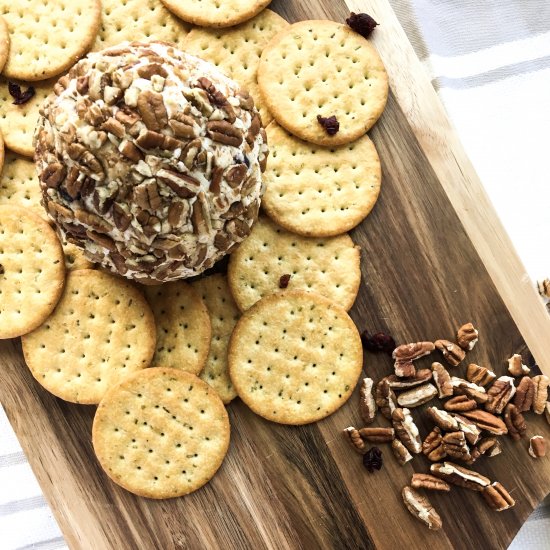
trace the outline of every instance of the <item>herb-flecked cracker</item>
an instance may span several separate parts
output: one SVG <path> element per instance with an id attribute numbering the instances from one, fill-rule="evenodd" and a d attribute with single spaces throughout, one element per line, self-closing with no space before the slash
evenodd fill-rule
<path id="1" fill-rule="evenodd" d="M 209 352 L 211 336 L 211 329 L 210 318 L 206 306 L 201 297 L 188 283 L 180 281 L 159 285 L 144 287 L 145 296 L 154 314 L 157 328 L 157 336 L 156 351 L 151 366 L 180 369 L 198 375 L 203 369 Z"/>
<path id="2" fill-rule="evenodd" d="M 258 71 L 258 80 L 263 99 L 276 121 L 301 139 L 321 145 L 340 145 L 352 142 L 367 132 L 378 119 L 384 110 L 388 93 L 388 78 L 383 64 L 377 52 L 370 42 L 344 25 L 329 21 L 304 21 L 292 25 L 273 39 L 263 51 Z M 330 136 L 318 121 L 317 116 L 328 118 L 334 115 L 339 123 L 339 132 Z"/>
<path id="3" fill-rule="evenodd" d="M 99 29 L 101 18 L 101 0 L 4 0 L 0 0 L 0 15 L 6 20 L 10 33 L 10 44 L 9 55 L 3 73 L 7 78 L 28 81 L 44 80 L 58 75 L 77 61 L 92 45 Z"/>
<path id="4" fill-rule="evenodd" d="M 229 346 L 229 370 L 231 379 L 240 398 L 257 414 L 269 420 L 285 424 L 304 424 L 317 421 L 331 414 L 347 401 L 353 390 L 361 373 L 363 353 L 359 334 L 352 320 L 342 308 L 322 296 L 302 291 L 289 291 L 265 297 L 245 312 L 235 327 Z"/>
<path id="5" fill-rule="evenodd" d="M 274 36 L 289 25 L 282 17 L 267 8 L 252 19 L 235 27 L 224 29 L 195 28 L 186 37 L 183 45 L 186 52 L 195 55 L 213 63 L 233 79 L 246 88 L 253 98 L 260 113 L 265 126 L 273 119 L 263 103 L 257 81 L 257 70 L 263 49 Z"/>
<path id="6" fill-rule="evenodd" d="M 256 15 L 269 4 L 272 0 L 161 0 L 165 6 L 177 16 L 185 21 L 196 25 L 210 27 L 226 27 L 236 25 L 250 19 Z"/>
<path id="7" fill-rule="evenodd" d="M 227 354 L 229 341 L 233 330 L 240 316 L 240 312 L 231 294 L 226 277 L 221 274 L 214 274 L 209 276 L 198 279 L 191 284 L 195 290 L 199 293 L 206 304 L 210 317 L 212 329 L 212 339 L 209 354 L 204 369 L 199 376 L 217 391 L 225 405 L 237 397 L 228 372 Z"/>
<path id="8" fill-rule="evenodd" d="M 250 235 L 230 257 L 228 272 L 228 278 L 232 293 L 241 311 L 245 311 L 264 296 L 281 291 L 281 276 L 290 275 L 288 288 L 292 290 L 303 290 L 323 295 L 348 310 L 352 307 L 358 292 L 361 278 L 360 263 L 360 250 L 347 234 L 326 238 L 312 238 L 300 236 L 283 229 L 267 218 L 262 217 L 254 227 Z"/>
<path id="9" fill-rule="evenodd" d="M 14 206 L 0 206 L 0 338 L 14 338 L 34 330 L 46 320 L 55 307 L 62 293 L 65 277 L 65 270 L 61 245 L 53 229 L 43 220 L 33 213 Z"/>
<path id="10" fill-rule="evenodd" d="M 150 364 L 155 348 L 156 333 L 153 315 L 145 299 L 137 288 L 128 281 L 101 271 L 84 269 L 69 272 L 62 297 L 52 315 L 38 328 L 22 338 L 23 353 L 27 364 L 36 380 L 50 392 L 67 401 L 84 404 L 97 404 L 109 388 L 117 384 L 130 374 L 145 368 Z"/>
<path id="11" fill-rule="evenodd" d="M 263 210 L 276 222 L 290 231 L 306 236 L 324 237 L 337 235 L 353 229 L 371 212 L 379 196 L 381 183 L 381 170 L 379 157 L 372 141 L 365 135 L 353 143 L 329 149 L 305 142 L 291 135 L 274 121 L 266 129 L 270 150 L 270 156 L 264 176 L 266 191 L 262 203 Z"/>
<path id="12" fill-rule="evenodd" d="M 113 481 L 134 494 L 155 499 L 171 498 L 187 494 L 200 488 L 212 478 L 222 463 L 228 449 L 230 438 L 230 427 L 227 413 L 221 400 L 212 388 L 194 375 L 177 369 L 150 368 L 135 374 L 108 392 L 99 405 L 94 419 L 92 435 L 94 450 L 100 464 Z"/>

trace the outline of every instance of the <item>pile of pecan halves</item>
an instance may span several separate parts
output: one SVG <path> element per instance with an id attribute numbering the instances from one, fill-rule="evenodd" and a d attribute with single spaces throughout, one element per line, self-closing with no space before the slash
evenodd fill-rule
<path id="1" fill-rule="evenodd" d="M 378 411 L 392 423 L 392 427 L 345 428 L 344 433 L 353 449 L 367 458 L 372 452 L 367 443 L 390 443 L 396 458 L 402 466 L 412 460 L 413 455 L 423 453 L 432 463 L 429 474 L 414 473 L 410 485 L 402 490 L 403 501 L 411 514 L 434 530 L 442 527 L 441 518 L 428 499 L 416 490 L 421 489 L 449 492 L 452 484 L 479 492 L 492 510 L 501 511 L 511 508 L 516 502 L 501 484 L 457 463 L 470 466 L 482 456 L 493 457 L 503 452 L 498 437 L 506 434 L 518 441 L 526 435 L 527 427 L 523 413 L 530 411 L 545 415 L 550 424 L 550 404 L 547 400 L 550 380 L 546 375 L 529 376 L 530 368 L 523 364 L 521 355 L 514 355 L 508 360 L 510 376 L 497 376 L 492 370 L 472 363 L 468 365 L 465 379 L 451 375 L 441 363 L 435 361 L 429 369 L 415 370 L 414 361 L 439 349 L 448 366 L 455 367 L 462 362 L 478 341 L 478 331 L 469 322 L 458 329 L 455 343 L 445 340 L 400 345 L 393 350 L 395 373 L 380 380 L 375 387 L 372 378 L 364 378 L 360 391 L 360 412 L 365 424 L 373 424 Z M 436 397 L 445 400 L 441 408 L 430 406 L 426 411 L 435 426 L 422 443 L 419 431 L 410 410 L 430 401 Z M 529 454 L 535 458 L 545 457 L 546 443 L 541 435 L 530 437 Z"/>

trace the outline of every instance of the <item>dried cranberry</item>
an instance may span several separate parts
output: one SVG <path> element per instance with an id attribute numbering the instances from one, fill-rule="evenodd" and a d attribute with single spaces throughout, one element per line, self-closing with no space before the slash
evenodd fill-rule
<path id="1" fill-rule="evenodd" d="M 371 473 L 382 468 L 383 464 L 382 454 L 381 450 L 377 447 L 373 447 L 369 449 L 365 455 L 363 455 L 363 464 L 367 470 Z"/>
<path id="2" fill-rule="evenodd" d="M 322 117 L 321 115 L 317 115 L 317 119 L 319 123 L 323 126 L 327 134 L 331 136 L 336 134 L 339 130 L 339 123 L 335 115 L 328 117 Z"/>
<path id="3" fill-rule="evenodd" d="M 396 347 L 395 340 L 389 335 L 383 332 L 378 332 L 372 335 L 366 330 L 362 332 L 361 337 L 363 343 L 363 347 L 368 351 L 375 353 L 382 352 L 391 354 Z"/>
<path id="4" fill-rule="evenodd" d="M 351 12 L 350 17 L 346 19 L 346 23 L 351 29 L 359 34 L 365 38 L 368 38 L 378 24 L 371 16 L 365 13 L 357 13 Z"/>
<path id="5" fill-rule="evenodd" d="M 287 288 L 290 280 L 291 276 L 290 274 L 285 274 L 281 276 L 279 282 L 279 288 L 283 289 Z"/>
<path id="6" fill-rule="evenodd" d="M 14 99 L 13 104 L 16 105 L 20 105 L 24 104 L 30 100 L 35 94 L 35 90 L 33 86 L 28 87 L 26 91 L 23 92 L 21 88 L 18 84 L 12 82 L 8 82 L 8 90 L 10 94 Z"/>

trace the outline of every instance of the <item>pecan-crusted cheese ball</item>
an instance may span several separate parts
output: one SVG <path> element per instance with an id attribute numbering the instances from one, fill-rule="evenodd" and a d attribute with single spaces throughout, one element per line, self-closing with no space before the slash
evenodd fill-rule
<path id="1" fill-rule="evenodd" d="M 90 55 L 78 63 L 56 85 L 53 93 L 43 104 L 35 138 L 37 164 L 45 207 L 66 240 L 82 247 L 89 259 L 129 278 L 144 282 L 162 282 L 193 276 L 210 267 L 246 237 L 257 218 L 263 188 L 261 173 L 264 169 L 268 154 L 266 136 L 252 98 L 210 64 L 162 42 L 124 44 Z"/>

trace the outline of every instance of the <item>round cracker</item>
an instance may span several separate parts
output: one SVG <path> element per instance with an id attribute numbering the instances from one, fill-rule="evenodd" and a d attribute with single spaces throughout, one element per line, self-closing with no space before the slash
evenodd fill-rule
<path id="1" fill-rule="evenodd" d="M 359 334 L 352 320 L 344 310 L 325 297 L 302 291 L 290 291 L 265 297 L 245 312 L 235 327 L 229 346 L 229 370 L 231 379 L 240 398 L 257 414 L 269 420 L 284 424 L 304 424 L 317 421 L 330 415 L 346 402 L 353 390 L 361 373 L 363 353 Z"/>
<path id="2" fill-rule="evenodd" d="M 15 152 L 27 157 L 32 158 L 34 154 L 33 138 L 35 129 L 37 125 L 39 116 L 39 109 L 42 103 L 49 94 L 53 92 L 53 89 L 56 79 L 33 84 L 35 95 L 28 101 L 21 105 L 13 105 L 14 98 L 8 92 L 8 81 L 4 78 L 0 78 L 0 128 L 3 134 L 6 147 Z M 24 92 L 29 84 L 18 82 Z"/>
<path id="3" fill-rule="evenodd" d="M 274 36 L 289 25 L 287 21 L 273 11 L 266 9 L 252 19 L 233 28 L 225 29 L 217 29 L 195 28 L 187 35 L 183 46 L 186 52 L 195 55 L 216 65 L 231 78 L 235 80 L 251 94 L 265 126 L 273 119 L 262 100 L 257 81 L 257 70 L 263 49 Z"/>
<path id="4" fill-rule="evenodd" d="M 262 201 L 263 210 L 276 222 L 290 231 L 306 236 L 325 237 L 344 233 L 354 228 L 370 213 L 380 195 L 381 173 L 380 161 L 374 143 L 365 135 L 353 143 L 329 149 L 305 142 L 288 133 L 273 121 L 266 129 L 271 155 L 264 176 L 266 191 Z"/>
<path id="5" fill-rule="evenodd" d="M 287 231 L 266 218 L 260 218 L 250 235 L 230 257 L 228 272 L 228 279 L 232 294 L 241 311 L 245 311 L 263 297 L 280 291 L 280 280 L 283 275 L 290 275 L 288 290 L 303 290 L 323 295 L 347 310 L 351 308 L 357 295 L 361 279 L 360 262 L 360 250 L 347 234 L 329 238 L 307 238 Z"/>
<path id="6" fill-rule="evenodd" d="M 84 269 L 93 269 L 94 265 L 85 255 L 82 249 L 78 246 L 63 239 L 62 243 L 65 259 L 65 265 L 67 271 L 71 270 L 72 271 Z"/>
<path id="7" fill-rule="evenodd" d="M 15 153 L 7 152 L 3 169 L 0 178 L 0 204 L 5 205 L 13 205 L 29 209 L 49 223 L 49 218 L 45 210 L 40 203 L 41 199 L 41 193 L 35 165 L 32 161 Z"/>
<path id="8" fill-rule="evenodd" d="M 161 0 L 166 7 L 177 16 L 185 21 L 196 25 L 208 27 L 227 27 L 239 24 L 252 18 L 270 4 L 271 0 Z"/>
<path id="9" fill-rule="evenodd" d="M 142 287 L 146 298 L 154 314 L 157 328 L 157 336 L 156 351 L 151 366 L 180 369 L 198 375 L 203 369 L 209 352 L 211 336 L 211 326 L 208 311 L 205 304 L 199 294 L 187 283 L 179 281 L 159 285 Z"/>
<path id="10" fill-rule="evenodd" d="M 0 173 L 3 169 L 3 168 L 5 160 L 5 146 L 3 136 L 1 130 L 0 131 Z"/>
<path id="11" fill-rule="evenodd" d="M 388 93 L 388 78 L 383 64 L 377 52 L 370 42 L 344 25 L 329 21 L 304 21 L 292 25 L 277 35 L 263 51 L 258 71 L 258 82 L 264 101 L 277 122 L 298 137 L 316 144 L 330 146 L 346 144 L 357 139 L 373 126 L 384 110 Z M 317 119 L 318 115 L 325 117 L 336 116 L 340 126 L 339 131 L 333 136 L 329 136 Z"/>
<path id="12" fill-rule="evenodd" d="M 150 364 L 155 348 L 156 333 L 153 315 L 145 299 L 136 287 L 122 279 L 101 271 L 87 269 L 68 272 L 64 293 L 55 310 L 42 326 L 22 338 L 23 353 L 27 364 L 36 380 L 50 392 L 66 401 L 85 404 L 97 404 L 108 389 L 119 383 L 130 374 L 145 368 Z"/>
<path id="13" fill-rule="evenodd" d="M 237 395 L 228 373 L 227 352 L 230 338 L 234 328 L 240 316 L 239 310 L 231 294 L 226 276 L 220 274 L 215 274 L 197 280 L 191 283 L 194 289 L 199 293 L 206 304 L 210 317 L 212 329 L 212 339 L 209 354 L 204 368 L 199 377 L 216 390 L 225 404 L 231 402 Z"/>
<path id="14" fill-rule="evenodd" d="M 92 50 L 97 51 L 127 41 L 157 40 L 181 45 L 185 35 L 190 31 L 190 26 L 173 15 L 162 3 L 156 0 L 102 0 L 102 7 L 103 15 L 100 28 Z"/>
<path id="15" fill-rule="evenodd" d="M 3 17 L 0 16 L 0 72 L 2 71 L 8 58 L 9 52 L 10 43 L 9 34 L 9 30 L 6 22 Z"/>
<path id="16" fill-rule="evenodd" d="M 20 336 L 33 330 L 44 322 L 54 309 L 62 294 L 65 277 L 65 270 L 61 245 L 53 229 L 44 221 L 36 215 L 21 208 L 10 206 L 0 206 L 0 338 L 5 339 Z"/>
<path id="17" fill-rule="evenodd" d="M 230 427 L 228 416 L 223 403 L 212 388 L 194 375 L 175 369 L 151 368 L 137 373 L 110 390 L 101 401 L 94 418 L 92 434 L 94 450 L 101 466 L 113 481 L 134 494 L 155 499 L 183 496 L 200 488 L 212 478 L 221 465 L 229 447 Z"/>
<path id="18" fill-rule="evenodd" d="M 28 81 L 44 80 L 58 75 L 71 66 L 90 49 L 98 32 L 101 20 L 101 5 L 100 0 L 20 0 L 0 0 L 0 14 L 4 17 L 10 32 L 10 47 L 8 59 L 3 71 L 7 78 Z"/>

